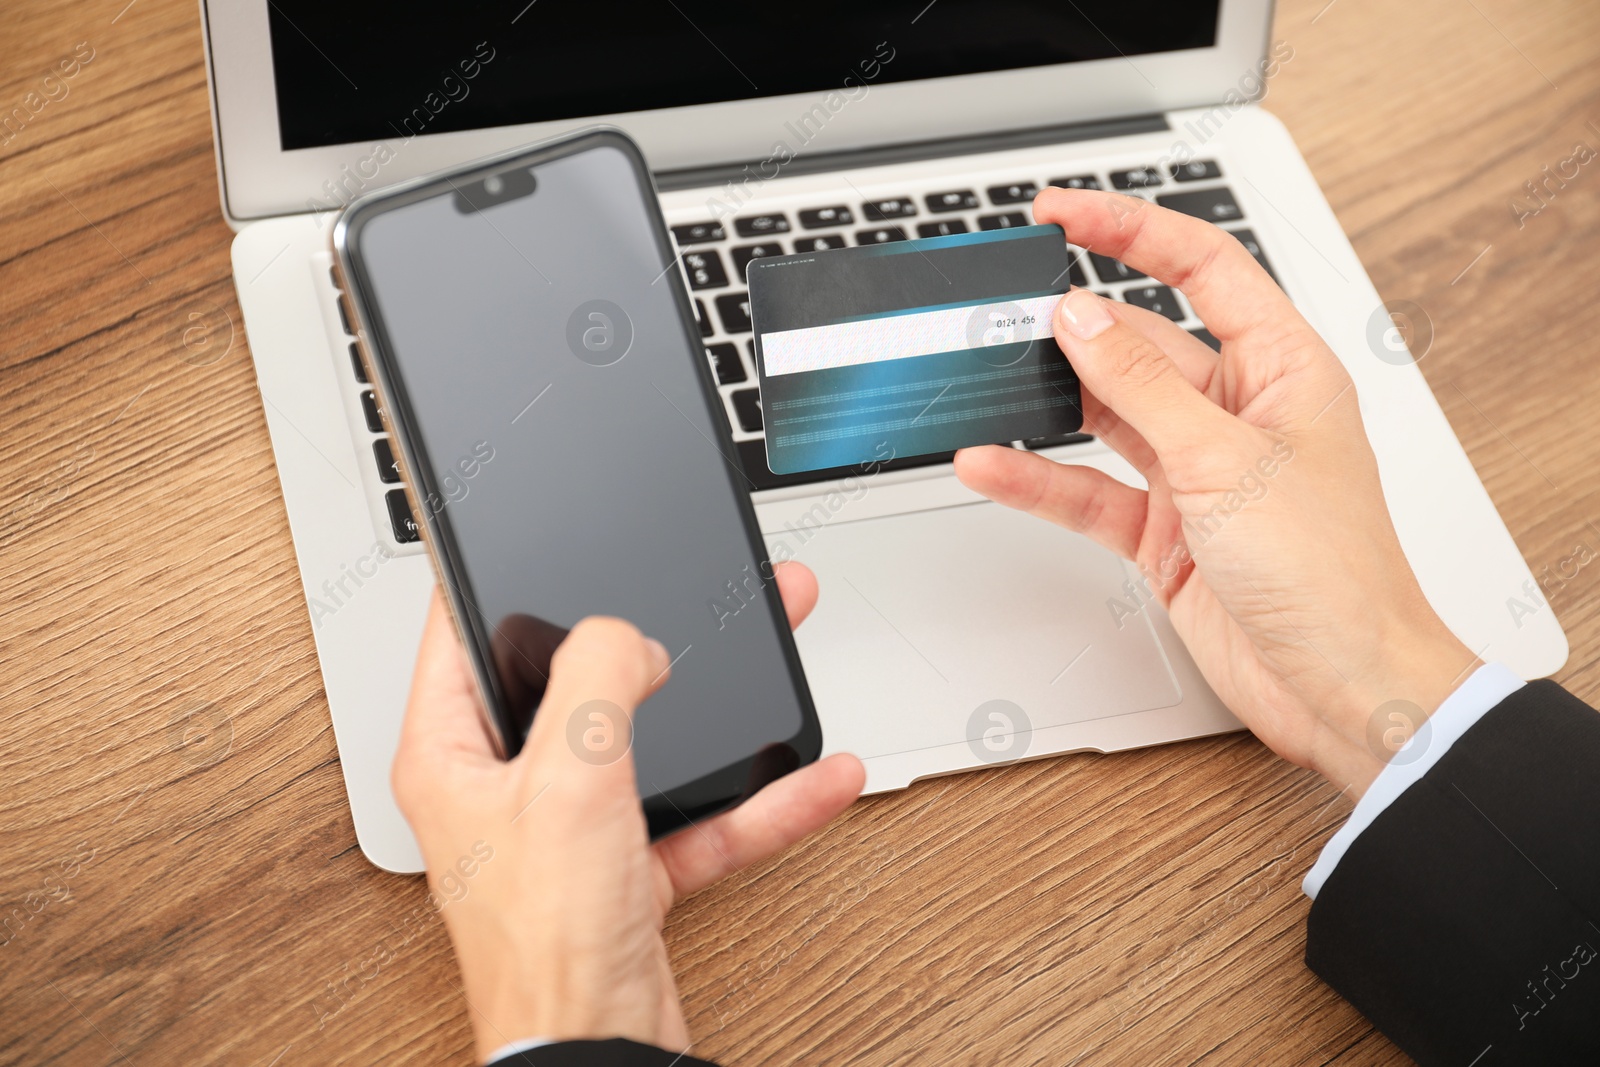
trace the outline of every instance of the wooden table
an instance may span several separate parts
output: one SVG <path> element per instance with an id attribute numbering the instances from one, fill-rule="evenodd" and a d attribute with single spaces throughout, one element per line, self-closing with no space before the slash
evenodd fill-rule
<path id="1" fill-rule="evenodd" d="M 468 1018 L 448 944 L 436 919 L 402 945 L 398 917 L 421 899 L 422 881 L 376 871 L 356 848 L 263 415 L 246 351 L 218 203 L 199 24 L 194 0 L 98 0 L 77 5 L 11 0 L 4 10 L 0 106 L 21 104 L 46 70 L 87 40 L 94 56 L 0 151 L 1 504 L 0 911 L 43 902 L 0 949 L 0 1063 L 469 1062 Z M 1077 756 L 938 780 L 862 802 L 819 837 L 682 905 L 667 929 L 699 1054 L 739 1063 L 1396 1063 L 1405 1057 L 1304 968 L 1302 875 L 1348 807 L 1331 788 L 1238 735 L 1109 757 Z M 1274 35 L 1294 47 L 1265 103 L 1289 124 L 1385 299 L 1415 301 L 1436 333 L 1423 369 L 1536 574 L 1600 540 L 1600 441 L 1599 160 L 1520 225 L 1509 201 L 1582 142 L 1600 149 L 1600 7 L 1588 0 L 1289 0 Z M 1600 700 L 1600 565 L 1591 564 L 1551 593 L 1573 648 L 1560 680 L 1590 702 Z M 187 363 L 180 333 L 197 322 L 233 349 L 217 363 Z M 396 956 L 379 970 L 364 966 L 383 938 Z"/>

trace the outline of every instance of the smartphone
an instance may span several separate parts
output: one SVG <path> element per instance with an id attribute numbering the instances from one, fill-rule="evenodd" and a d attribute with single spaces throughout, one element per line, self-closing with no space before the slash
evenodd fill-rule
<path id="1" fill-rule="evenodd" d="M 574 752 L 593 763 L 614 759 L 629 745 L 652 839 L 732 807 L 774 779 L 818 758 L 822 735 L 688 297 L 645 161 L 632 139 L 614 128 L 594 128 L 359 198 L 346 208 L 332 234 L 338 272 L 414 515 L 466 649 L 494 735 L 507 758 L 521 750 L 535 714 L 559 716 Z M 664 643 L 672 660 L 670 677 L 639 711 L 631 731 L 617 708 L 597 702 L 541 709 L 552 651 L 578 619 L 597 614 L 622 617 Z"/>

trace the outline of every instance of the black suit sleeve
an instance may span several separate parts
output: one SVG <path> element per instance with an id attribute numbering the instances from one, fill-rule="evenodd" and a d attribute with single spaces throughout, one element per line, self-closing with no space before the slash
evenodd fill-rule
<path id="1" fill-rule="evenodd" d="M 513 1054 L 493 1061 L 490 1067 L 717 1067 L 708 1061 L 619 1038 L 603 1040 L 564 1041 Z"/>
<path id="2" fill-rule="evenodd" d="M 1553 683 L 1541 680 L 1522 688 L 1484 715 L 1436 764 L 1358 836 L 1322 888 L 1310 912 L 1306 957 L 1309 966 L 1411 1056 L 1424 1065 L 1600 1064 L 1600 715 Z"/>

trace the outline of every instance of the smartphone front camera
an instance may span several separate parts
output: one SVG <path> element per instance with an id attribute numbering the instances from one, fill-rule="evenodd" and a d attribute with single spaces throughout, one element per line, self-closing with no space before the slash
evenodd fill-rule
<path id="1" fill-rule="evenodd" d="M 457 211 L 466 214 L 499 207 L 512 201 L 531 195 L 537 187 L 537 179 L 532 169 L 518 169 L 514 168 L 487 175 L 480 181 L 455 189 L 454 202 Z"/>

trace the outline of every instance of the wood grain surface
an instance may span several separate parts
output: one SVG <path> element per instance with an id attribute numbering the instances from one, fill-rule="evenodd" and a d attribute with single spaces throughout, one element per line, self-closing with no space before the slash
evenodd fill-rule
<path id="1" fill-rule="evenodd" d="M 441 925 L 404 921 L 423 896 L 422 880 L 381 874 L 356 849 L 267 432 L 235 301 L 213 158 L 195 0 L 8 0 L 0 14 L 0 115 L 42 93 L 42 75 L 87 42 L 93 56 L 0 147 L 0 508 L 0 915 L 26 914 L 0 947 L 0 1061 L 8 1064 L 470 1062 L 468 1011 Z M 1108 757 L 1083 755 L 942 779 L 860 803 L 824 834 L 683 904 L 667 928 L 698 1054 L 737 1063 L 1374 1064 L 1406 1059 L 1304 968 L 1303 872 L 1348 809 L 1332 788 L 1237 735 Z M 1265 103 L 1287 122 L 1385 299 L 1414 301 L 1434 335 L 1422 367 L 1535 573 L 1558 575 L 1579 544 L 1600 551 L 1599 161 L 1519 221 L 1511 202 L 1584 143 L 1600 148 L 1600 6 L 1589 0 L 1287 0 L 1274 33 L 1294 48 Z M 1573 652 L 1559 679 L 1588 701 L 1600 701 L 1600 564 L 1549 585 Z M 194 366 L 179 339 L 193 308 L 210 308 L 224 359 Z M 395 958 L 369 965 L 380 940 Z"/>

